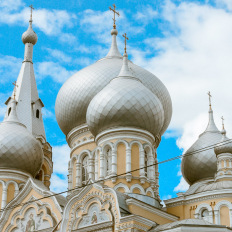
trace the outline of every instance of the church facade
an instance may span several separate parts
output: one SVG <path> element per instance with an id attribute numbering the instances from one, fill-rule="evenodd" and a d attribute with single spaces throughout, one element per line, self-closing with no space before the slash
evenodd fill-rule
<path id="1" fill-rule="evenodd" d="M 0 231 L 9 232 L 55 231 L 66 232 L 82 231 L 127 232 L 166 231 L 170 232 L 187 231 L 232 232 L 232 144 L 227 137 L 224 125 L 220 132 L 214 122 L 210 97 L 209 112 L 209 122 L 206 129 L 184 155 L 182 161 L 182 174 L 191 187 L 184 193 L 178 193 L 178 197 L 165 201 L 165 208 L 161 203 L 159 192 L 159 176 L 157 154 L 157 149 L 161 141 L 161 137 L 168 128 L 172 115 L 172 103 L 168 90 L 156 76 L 128 60 L 127 47 L 128 36 L 124 33 L 125 43 L 124 55 L 120 53 L 117 46 L 117 32 L 115 18 L 118 14 L 115 6 L 109 9 L 114 13 L 114 23 L 111 33 L 112 43 L 107 55 L 93 64 L 79 71 L 67 80 L 61 88 L 57 96 L 55 107 L 57 122 L 65 136 L 70 149 L 70 160 L 68 166 L 68 188 L 66 197 L 50 191 L 50 179 L 53 171 L 52 148 L 46 138 L 41 110 L 44 106 L 38 94 L 33 67 L 33 47 L 37 41 L 37 36 L 32 27 L 32 12 L 27 31 L 21 36 L 25 47 L 24 60 L 12 94 L 6 101 L 7 108 L 4 120 L 0 125 Z"/>

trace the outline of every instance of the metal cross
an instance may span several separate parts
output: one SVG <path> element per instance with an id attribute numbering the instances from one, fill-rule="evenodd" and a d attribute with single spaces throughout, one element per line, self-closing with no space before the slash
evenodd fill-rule
<path id="1" fill-rule="evenodd" d="M 224 130 L 224 117 L 223 116 L 221 117 L 222 121 L 222 126 Z"/>
<path id="2" fill-rule="evenodd" d="M 115 16 L 117 13 L 118 17 L 120 16 L 119 12 L 116 11 L 116 6 L 117 5 L 113 4 L 114 9 L 113 10 L 110 6 L 109 8 L 111 12 L 112 10 L 114 14 L 114 18 L 112 18 L 114 23 L 113 26 L 114 29 L 116 29 L 116 24 L 115 23 L 116 21 Z"/>
<path id="3" fill-rule="evenodd" d="M 209 90 L 208 94 L 209 98 L 209 104 L 211 110 L 211 98 L 212 96 Z"/>
<path id="4" fill-rule="evenodd" d="M 14 92 L 13 97 L 14 95 L 14 99 L 15 101 L 16 93 L 16 89 L 18 86 L 16 82 L 16 81 L 12 83 L 15 87 L 14 88 Z"/>
<path id="5" fill-rule="evenodd" d="M 30 17 L 32 21 L 32 15 L 33 9 L 34 11 L 33 5 L 28 6 L 31 8 L 31 16 Z"/>
<path id="6" fill-rule="evenodd" d="M 122 35 L 125 39 L 125 47 L 124 50 L 126 54 L 127 39 L 128 41 L 129 39 L 126 35 L 126 33 L 125 33 Z"/>

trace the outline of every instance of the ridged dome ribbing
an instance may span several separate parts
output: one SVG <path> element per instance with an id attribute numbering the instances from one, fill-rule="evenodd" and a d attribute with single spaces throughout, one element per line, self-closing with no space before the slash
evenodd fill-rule
<path id="1" fill-rule="evenodd" d="M 116 40 L 117 30 L 112 30 L 112 45 L 110 51 L 106 57 L 87 67 L 81 70 L 68 79 L 61 88 L 57 96 L 55 108 L 57 121 L 62 131 L 66 135 L 74 128 L 86 123 L 86 112 L 91 100 L 113 79 L 119 74 L 122 66 L 122 57 L 119 52 L 117 47 Z M 128 64 L 130 69 L 134 76 L 140 80 L 144 86 L 150 90 L 159 100 L 162 105 L 164 113 L 164 121 L 160 133 L 161 136 L 166 130 L 170 122 L 172 114 L 172 105 L 170 96 L 164 84 L 154 75 L 148 71 L 136 65 L 129 61 Z"/>
<path id="2" fill-rule="evenodd" d="M 16 104 L 15 100 L 12 100 L 11 107 L 10 115 L 4 122 L 0 123 L 0 168 L 15 169 L 23 172 L 30 173 L 33 177 L 37 174 L 41 167 L 43 159 L 43 152 L 41 146 L 31 133 L 27 130 L 25 126 L 18 121 L 16 113 Z"/>
<path id="3" fill-rule="evenodd" d="M 185 179 L 190 185 L 196 182 L 204 179 L 213 178 L 217 170 L 217 161 L 213 145 L 218 143 L 222 140 L 222 135 L 216 126 L 214 122 L 213 116 L 213 112 L 210 108 L 209 113 L 209 122 L 207 127 L 205 131 L 200 135 L 198 139 L 187 151 L 184 155 L 182 160 L 181 165 L 182 174 Z"/>
<path id="4" fill-rule="evenodd" d="M 157 97 L 137 79 L 134 78 L 128 67 L 127 55 L 124 54 L 122 69 L 118 77 L 114 79 L 101 91 L 96 95 L 90 103 L 88 108 L 86 117 L 89 128 L 93 135 L 95 136 L 101 132 L 108 129 L 122 127 L 130 127 L 142 129 L 150 132 L 155 136 L 159 135 L 164 121 L 164 113 L 162 105 Z"/>

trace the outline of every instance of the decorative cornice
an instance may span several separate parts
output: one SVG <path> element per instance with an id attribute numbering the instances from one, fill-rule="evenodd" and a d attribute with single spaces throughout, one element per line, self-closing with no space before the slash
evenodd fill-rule
<path id="1" fill-rule="evenodd" d="M 87 124 L 83 124 L 83 125 L 76 127 L 71 130 L 66 137 L 66 140 L 69 145 L 70 146 L 73 140 L 74 139 L 79 135 L 84 133 L 89 132 L 89 129 Z"/>
<path id="2" fill-rule="evenodd" d="M 107 130 L 100 133 L 96 136 L 95 140 L 98 145 L 103 144 L 109 141 L 109 140 L 120 139 L 124 139 L 128 138 L 131 139 L 142 140 L 147 143 L 153 146 L 155 142 L 155 137 L 149 132 L 145 130 L 127 127 L 123 127 L 119 128 L 116 128 Z"/>
<path id="3" fill-rule="evenodd" d="M 232 196 L 231 191 L 231 189 L 222 189 L 220 190 L 216 190 L 208 191 L 200 193 L 193 194 L 188 196 L 182 196 L 164 201 L 165 204 L 167 208 L 173 207 L 181 205 L 185 205 L 197 202 L 199 202 L 211 199 L 223 198 L 230 197 Z"/>
<path id="4" fill-rule="evenodd" d="M 7 169 L 1 168 L 0 171 L 0 179 L 9 179 L 18 180 L 24 182 L 25 182 L 30 178 L 32 178 L 31 174 L 23 172 L 19 170 L 13 169 Z"/>
<path id="5" fill-rule="evenodd" d="M 128 205 L 134 205 L 139 207 L 145 210 L 149 211 L 162 217 L 168 219 L 172 221 L 176 221 L 179 220 L 179 217 L 172 215 L 166 212 L 151 206 L 147 204 L 142 202 L 135 199 L 127 199 L 126 202 Z"/>
<path id="6" fill-rule="evenodd" d="M 135 221 L 145 225 L 149 227 L 151 227 L 158 224 L 155 223 L 155 222 L 141 216 L 137 215 L 130 215 L 128 216 L 123 217 L 120 219 L 120 223 L 125 223 L 133 221 Z"/>
<path id="7" fill-rule="evenodd" d="M 113 222 L 111 221 L 109 222 L 104 222 L 89 226 L 83 228 L 79 228 L 75 230 L 72 230 L 72 232 L 78 231 L 79 232 L 87 232 L 91 231 L 104 232 L 112 231 Z M 110 228 L 112 230 L 107 230 Z"/>

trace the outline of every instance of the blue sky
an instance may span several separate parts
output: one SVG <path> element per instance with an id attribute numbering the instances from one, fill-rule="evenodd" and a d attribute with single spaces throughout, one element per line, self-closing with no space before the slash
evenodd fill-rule
<path id="1" fill-rule="evenodd" d="M 129 37 L 128 51 L 129 57 L 134 63 L 147 69 L 159 77 L 162 82 L 166 85 L 171 95 L 173 103 L 173 117 L 169 128 L 162 138 L 158 153 L 159 161 L 179 155 L 191 145 L 205 128 L 207 123 L 208 99 L 206 93 L 210 90 L 213 96 L 212 101 L 216 123 L 220 129 L 220 117 L 224 114 L 228 135 L 232 129 L 231 94 L 232 54 L 232 0 L 193 1 L 189 0 L 183 1 L 174 0 L 138 1 L 133 0 L 121 1 L 83 1 L 65 0 L 53 1 L 1 0 L 0 5 L 0 117 L 2 121 L 5 110 L 4 102 L 9 96 L 13 88 L 11 83 L 17 79 L 24 53 L 24 45 L 21 40 L 22 33 L 27 29 L 29 16 L 29 5 L 33 4 L 35 10 L 33 16 L 33 27 L 38 36 L 38 41 L 34 48 L 34 54 L 33 59 L 39 94 L 45 106 L 43 113 L 47 138 L 48 142 L 53 146 L 54 173 L 52 179 L 52 190 L 61 191 L 66 189 L 67 164 L 69 157 L 69 151 L 65 139 L 56 122 L 54 110 L 55 100 L 58 92 L 63 83 L 74 73 L 106 55 L 111 44 L 112 15 L 108 9 L 114 3 L 116 4 L 121 16 L 117 18 L 118 40 L 119 49 L 123 54 L 123 39 L 121 35 L 126 32 Z M 160 195 L 162 199 L 169 198 L 175 196 L 177 191 L 185 191 L 187 186 L 180 174 L 180 159 L 160 165 Z"/>

